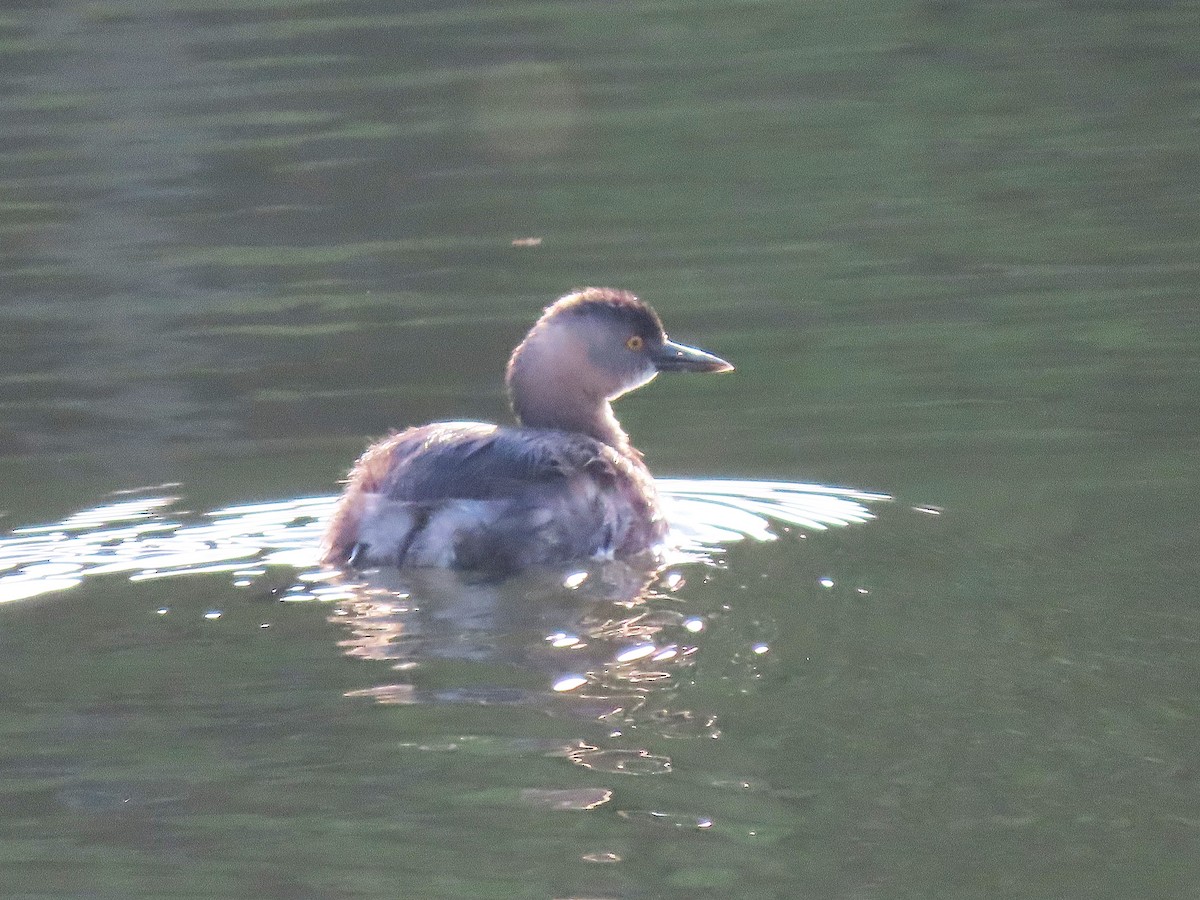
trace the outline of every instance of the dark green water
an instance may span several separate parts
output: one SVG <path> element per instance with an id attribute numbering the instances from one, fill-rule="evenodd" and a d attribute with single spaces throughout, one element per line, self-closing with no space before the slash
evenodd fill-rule
<path id="1" fill-rule="evenodd" d="M 541 306 L 577 284 L 626 286 L 656 305 L 674 337 L 708 347 L 739 365 L 729 377 L 659 380 L 617 410 L 661 475 L 820 481 L 888 492 L 898 498 L 865 526 L 730 545 L 722 568 L 682 564 L 647 597 L 594 576 L 574 590 L 547 576 L 488 587 L 421 578 L 372 584 L 347 598 L 284 601 L 302 568 L 131 581 L 124 572 L 0 607 L 0 894 L 16 897 L 438 897 L 1193 898 L 1200 888 L 1200 613 L 1195 519 L 1200 422 L 1200 12 L 1189 2 L 711 2 L 375 3 L 358 0 L 99 0 L 6 4 L 0 15 L 0 522 L 6 529 L 58 520 L 128 489 L 167 482 L 189 510 L 328 494 L 368 437 L 434 418 L 504 418 L 501 365 Z M 556 677 L 591 672 L 586 692 L 553 692 Z"/>

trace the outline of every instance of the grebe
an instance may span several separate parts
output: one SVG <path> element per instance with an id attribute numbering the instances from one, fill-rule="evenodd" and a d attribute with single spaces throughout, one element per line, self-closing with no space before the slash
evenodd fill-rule
<path id="1" fill-rule="evenodd" d="M 512 354 L 506 370 L 506 384 L 519 428 L 471 422 L 434 423 L 398 432 L 370 446 L 354 465 L 325 536 L 322 561 L 330 565 L 436 566 L 504 572 L 595 557 L 626 557 L 649 551 L 662 542 L 667 529 L 652 476 L 612 412 L 611 401 L 649 382 L 659 372 L 726 372 L 734 367 L 715 355 L 668 340 L 657 313 L 630 292 L 608 288 L 585 288 L 562 297 L 546 310 Z"/>

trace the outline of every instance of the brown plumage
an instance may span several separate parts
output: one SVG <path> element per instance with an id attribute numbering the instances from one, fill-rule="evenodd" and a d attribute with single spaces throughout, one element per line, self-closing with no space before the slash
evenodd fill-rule
<path id="1" fill-rule="evenodd" d="M 505 571 L 599 556 L 630 556 L 660 545 L 667 532 L 652 477 L 613 414 L 610 401 L 652 379 L 660 371 L 720 372 L 733 368 L 718 357 L 669 341 L 655 312 L 627 291 L 589 287 L 566 296 L 547 308 L 510 358 L 506 379 L 514 411 L 523 427 L 449 422 L 411 428 L 373 444 L 356 463 L 326 534 L 323 560 L 330 564 L 444 566 Z"/>

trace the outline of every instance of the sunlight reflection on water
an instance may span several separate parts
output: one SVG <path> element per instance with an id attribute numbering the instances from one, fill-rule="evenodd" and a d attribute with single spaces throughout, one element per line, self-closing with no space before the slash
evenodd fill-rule
<path id="1" fill-rule="evenodd" d="M 225 507 L 195 518 L 173 509 L 179 497 L 157 495 L 122 499 L 76 513 L 57 523 L 20 527 L 0 539 L 0 604 L 73 588 L 89 576 L 127 573 L 131 582 L 215 572 L 230 572 L 239 586 L 249 585 L 271 565 L 308 570 L 299 577 L 307 588 L 293 592 L 287 599 L 346 599 L 345 587 L 324 584 L 334 573 L 318 568 L 319 539 L 337 498 L 325 496 Z M 771 541 L 786 527 L 817 530 L 863 523 L 875 518 L 868 505 L 889 500 L 888 495 L 822 485 L 745 480 L 660 479 L 659 486 L 672 531 L 667 563 L 704 562 L 722 548 L 741 540 Z"/>

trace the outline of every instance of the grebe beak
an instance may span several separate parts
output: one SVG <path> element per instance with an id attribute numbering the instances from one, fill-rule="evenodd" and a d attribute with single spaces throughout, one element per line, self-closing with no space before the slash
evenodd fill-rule
<path id="1" fill-rule="evenodd" d="M 698 348 L 691 347 L 666 339 L 661 346 L 652 352 L 651 358 L 657 370 L 661 372 L 679 372 L 716 373 L 732 371 L 735 367 L 725 360 Z"/>

